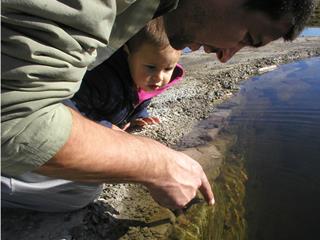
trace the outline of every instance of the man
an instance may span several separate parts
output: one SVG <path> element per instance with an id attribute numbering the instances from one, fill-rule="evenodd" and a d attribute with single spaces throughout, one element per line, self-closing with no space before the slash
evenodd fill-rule
<path id="1" fill-rule="evenodd" d="M 99 64 L 109 56 L 144 25 L 151 18 L 172 10 L 164 16 L 166 31 L 174 48 L 181 49 L 187 46 L 194 50 L 203 45 L 206 52 L 216 52 L 220 61 L 225 62 L 244 46 L 259 47 L 281 37 L 287 40 L 293 40 L 302 29 L 314 6 L 316 0 L 235 0 L 171 1 L 128 0 L 124 1 L 50 0 L 2 0 L 2 174 L 2 206 L 21 207 L 46 211 L 65 211 L 79 208 L 89 203 L 99 191 L 100 183 L 134 182 L 144 184 L 158 203 L 169 208 L 182 208 L 200 191 L 209 204 L 213 204 L 214 200 L 212 190 L 205 174 L 198 163 L 186 155 L 168 148 L 153 140 L 105 128 L 83 117 L 69 108 L 61 104 L 62 100 L 70 98 L 77 90 L 85 71 Z"/>

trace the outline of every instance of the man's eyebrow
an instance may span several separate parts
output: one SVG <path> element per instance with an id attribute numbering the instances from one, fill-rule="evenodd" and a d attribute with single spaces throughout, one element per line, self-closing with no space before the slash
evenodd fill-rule
<path id="1" fill-rule="evenodd" d="M 248 32 L 246 35 L 246 41 L 248 46 L 256 48 L 263 46 L 264 46 L 264 44 L 262 40 L 259 39 L 261 38 L 258 38 L 254 40 L 254 39 L 250 33 Z"/>
<path id="2" fill-rule="evenodd" d="M 253 38 L 251 34 L 249 34 L 250 38 L 250 42 L 251 44 L 249 45 L 255 48 L 259 48 L 258 47 L 264 46 L 264 44 L 260 37 L 257 37 L 256 35 L 255 39 Z"/>

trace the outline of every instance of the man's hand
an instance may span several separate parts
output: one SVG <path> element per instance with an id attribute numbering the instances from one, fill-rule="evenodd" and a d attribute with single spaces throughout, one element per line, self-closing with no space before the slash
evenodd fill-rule
<path id="1" fill-rule="evenodd" d="M 174 151 L 172 150 L 173 157 L 167 159 L 170 161 L 163 160 L 161 163 L 166 165 L 163 169 L 163 173 L 159 172 L 160 176 L 154 176 L 153 182 L 145 184 L 148 188 L 152 196 L 160 205 L 173 209 L 177 209 L 182 208 L 195 197 L 198 189 L 200 190 L 206 200 L 210 204 L 215 204 L 211 187 L 203 170 L 199 163 L 183 153 Z M 134 126 L 141 126 L 158 123 L 160 122 L 158 118 L 153 118 L 143 118 L 134 120 Z M 124 129 L 121 129 L 113 125 L 112 129 L 118 130 L 124 130 L 132 126 L 129 122 Z M 159 161 L 158 165 L 160 165 Z"/>
<path id="2" fill-rule="evenodd" d="M 166 164 L 166 170 L 162 172 L 159 176 L 154 176 L 153 182 L 150 184 L 146 184 L 153 198 L 161 205 L 173 209 L 178 209 L 182 208 L 196 196 L 197 190 L 201 192 L 208 204 L 213 205 L 215 201 L 211 187 L 205 174 L 200 164 L 188 156 L 182 153 L 174 151 L 175 152 Z"/>

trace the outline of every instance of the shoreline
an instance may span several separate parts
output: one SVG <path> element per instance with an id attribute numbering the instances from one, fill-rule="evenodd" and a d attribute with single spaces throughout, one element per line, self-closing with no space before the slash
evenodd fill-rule
<path id="1" fill-rule="evenodd" d="M 320 37 L 305 37 L 296 39 L 294 42 L 284 42 L 280 40 L 273 42 L 266 46 L 257 49 L 253 48 L 245 48 L 239 52 L 227 63 L 219 63 L 214 54 L 207 54 L 201 51 L 184 54 L 180 61 L 186 72 L 184 79 L 178 84 L 162 94 L 157 98 L 153 99 L 149 109 L 150 114 L 159 117 L 162 122 L 159 126 L 151 126 L 139 132 L 140 134 L 154 138 L 171 147 L 175 147 L 178 142 L 186 133 L 191 131 L 193 125 L 200 120 L 207 118 L 215 106 L 228 99 L 239 90 L 239 84 L 244 81 L 256 75 L 260 75 L 259 69 L 275 65 L 280 65 L 307 58 L 320 55 Z M 171 131 L 174 125 L 174 135 Z"/>
<path id="2" fill-rule="evenodd" d="M 284 43 L 280 40 L 276 41 L 258 49 L 246 48 L 237 53 L 228 63 L 222 64 L 218 62 L 213 54 L 206 54 L 201 51 L 184 54 L 180 61 L 186 71 L 184 79 L 178 84 L 153 100 L 149 110 L 151 116 L 156 116 L 160 118 L 161 124 L 154 126 L 149 126 L 140 131 L 133 133 L 150 137 L 159 141 L 173 148 L 178 149 L 182 147 L 181 139 L 190 133 L 196 123 L 203 119 L 207 118 L 218 104 L 228 99 L 239 90 L 239 84 L 252 76 L 259 74 L 259 69 L 264 67 L 289 63 L 298 60 L 312 57 L 320 56 L 320 37 L 303 37 L 291 42 Z M 107 185 L 97 201 L 84 209 L 70 213 L 38 213 L 22 210 L 2 210 L 2 219 L 6 219 L 2 224 L 2 235 L 3 239 L 58 239 L 95 240 L 107 238 L 114 239 L 163 239 L 168 233 L 172 224 L 176 219 L 172 212 L 159 206 L 153 201 L 144 188 L 134 184 L 119 184 L 115 185 Z"/>

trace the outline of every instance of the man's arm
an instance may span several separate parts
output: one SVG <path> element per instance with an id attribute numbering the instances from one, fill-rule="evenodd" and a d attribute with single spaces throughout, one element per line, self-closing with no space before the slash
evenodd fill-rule
<path id="1" fill-rule="evenodd" d="M 96 48 L 107 46 L 110 33 L 116 17 L 116 1 L 70 1 L 66 2 L 45 0 L 41 1 L 33 0 L 21 0 L 1 1 L 1 57 L 2 61 L 1 70 L 1 141 L 2 153 L 1 158 L 2 172 L 8 176 L 15 176 L 39 167 L 54 156 L 67 140 L 71 131 L 72 119 L 70 112 L 60 101 L 71 97 L 78 89 L 88 65 L 94 62 L 96 58 Z"/>
<path id="2" fill-rule="evenodd" d="M 61 147 L 68 139 L 71 129 L 72 120 L 70 112 L 61 102 L 72 97 L 79 87 L 84 74 L 89 66 L 97 65 L 99 56 L 104 60 L 120 45 L 127 40 L 152 17 L 160 1 L 149 1 L 145 0 L 137 1 L 111 0 L 97 1 L 77 0 L 63 1 L 41 0 L 1 0 L 1 7 L 1 132 L 1 145 L 2 149 L 1 161 L 2 173 L 12 177 L 34 169 L 42 165 L 54 156 Z"/>
<path id="3" fill-rule="evenodd" d="M 37 169 L 38 173 L 49 176 L 86 182 L 113 182 L 117 183 L 124 182 L 134 182 L 144 184 L 149 190 L 154 199 L 161 205 L 171 208 L 178 208 L 182 207 L 196 195 L 196 191 L 199 189 L 209 203 L 213 202 L 213 195 L 210 185 L 204 172 L 200 165 L 185 154 L 175 151 L 153 140 L 143 137 L 131 135 L 121 131 L 117 131 L 103 127 L 96 123 L 85 118 L 78 113 L 70 109 L 73 120 L 71 135 L 66 143 L 54 157 L 41 167 Z"/>

